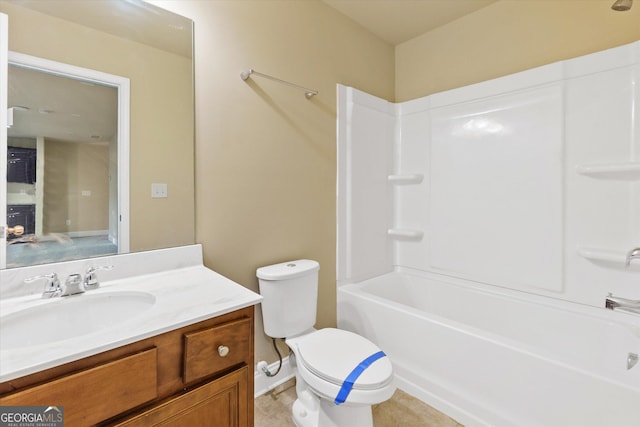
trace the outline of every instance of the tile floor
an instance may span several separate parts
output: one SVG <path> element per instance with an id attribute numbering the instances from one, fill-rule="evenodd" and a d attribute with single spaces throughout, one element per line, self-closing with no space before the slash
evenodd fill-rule
<path id="1" fill-rule="evenodd" d="M 373 413 L 374 427 L 464 427 L 447 416 L 401 390 L 397 390 L 390 400 L 374 406 Z M 296 398 L 295 391 L 295 380 L 291 380 L 261 396 L 255 400 L 255 427 L 296 427 L 291 418 L 291 407 Z"/>

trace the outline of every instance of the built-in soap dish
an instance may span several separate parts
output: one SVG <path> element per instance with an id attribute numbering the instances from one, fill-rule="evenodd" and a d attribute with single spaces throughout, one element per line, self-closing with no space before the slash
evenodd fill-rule
<path id="1" fill-rule="evenodd" d="M 398 185 L 403 185 L 420 184 L 424 178 L 424 174 L 393 174 L 388 176 L 388 182 Z"/>
<path id="2" fill-rule="evenodd" d="M 615 180 L 640 180 L 640 163 L 636 162 L 631 162 L 627 163 L 580 165 L 576 169 L 579 174 L 595 178 Z"/>
<path id="3" fill-rule="evenodd" d="M 393 228 L 387 230 L 388 235 L 392 237 L 397 239 L 408 240 L 421 240 L 424 234 L 422 230 Z"/>

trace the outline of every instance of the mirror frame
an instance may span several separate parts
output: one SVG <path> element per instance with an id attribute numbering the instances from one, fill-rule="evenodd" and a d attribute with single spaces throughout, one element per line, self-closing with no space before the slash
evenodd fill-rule
<path id="1" fill-rule="evenodd" d="M 6 68 L 6 63 L 41 72 L 49 73 L 68 78 L 100 84 L 112 87 L 118 91 L 117 158 L 117 192 L 118 238 L 117 242 L 118 254 L 128 253 L 130 248 L 129 191 L 130 115 L 130 82 L 127 78 L 99 71 L 76 66 L 20 53 L 8 51 L 7 61 L 1 65 Z M 6 123 L 2 129 L 4 143 L 0 147 L 0 176 L 6 176 L 7 142 L 7 128 Z M 4 250 L 0 252 L 0 269 L 6 269 L 6 263 L 6 231 L 2 230 L 0 241 Z M 2 219 L 6 217 L 6 202 L 2 202 L 0 213 Z M 6 179 L 4 179 L 4 189 L 0 186 L 0 195 L 6 196 Z M 3 98 L 3 106 L 8 104 Z"/>

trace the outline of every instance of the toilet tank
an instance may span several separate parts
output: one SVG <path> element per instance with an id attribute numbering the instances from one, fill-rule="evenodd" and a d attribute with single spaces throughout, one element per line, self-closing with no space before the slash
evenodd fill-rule
<path id="1" fill-rule="evenodd" d="M 316 320 L 316 313 L 319 263 L 312 260 L 297 260 L 258 268 L 256 274 L 259 280 L 259 288 L 263 299 L 261 303 L 262 309 L 264 330 L 267 335 L 273 338 L 287 338 L 295 336 L 312 328 Z"/>

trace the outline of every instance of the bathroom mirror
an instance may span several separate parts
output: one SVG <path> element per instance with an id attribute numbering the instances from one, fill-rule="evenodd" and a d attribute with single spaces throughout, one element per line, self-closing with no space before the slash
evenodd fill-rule
<path id="1" fill-rule="evenodd" d="M 9 87 L 21 86 L 22 98 L 37 98 L 39 85 L 32 82 L 18 84 L 18 77 L 40 71 L 12 64 L 12 57 L 23 55 L 121 77 L 129 82 L 131 95 L 126 109 L 118 107 L 123 98 L 112 85 L 80 79 L 73 83 L 58 73 L 48 73 L 47 79 L 60 98 L 41 102 L 36 111 L 20 110 L 25 105 L 12 105 L 11 90 L 8 101 L 13 110 L 15 128 L 8 128 L 8 153 L 2 153 L 7 173 L 6 193 L 1 199 L 7 215 L 0 224 L 7 224 L 0 241 L 6 250 L 0 265 L 8 268 L 96 256 L 119 252 L 138 251 L 190 244 L 194 243 L 194 129 L 192 21 L 140 0 L 97 0 L 80 2 L 72 0 L 0 0 L 0 11 L 9 17 Z M 70 120 L 59 120 L 48 128 L 25 126 L 25 117 L 30 113 L 30 123 L 61 115 L 67 102 L 79 105 L 81 96 L 88 103 L 71 113 Z M 121 123 L 128 124 L 128 150 L 115 150 L 113 145 Z M 128 215 L 127 233 L 114 232 Z M 120 178 L 114 179 L 123 170 L 130 182 L 124 189 Z M 126 201 L 113 202 L 127 193 Z M 84 141 L 72 135 L 85 133 Z M 81 117 L 80 110 L 94 116 Z M 72 128 L 73 120 L 83 124 Z M 85 129 L 89 121 L 95 130 Z M 71 82 L 79 89 L 71 90 Z M 129 110 L 126 118 L 121 110 Z M 40 73 L 40 82 L 46 73 Z"/>

